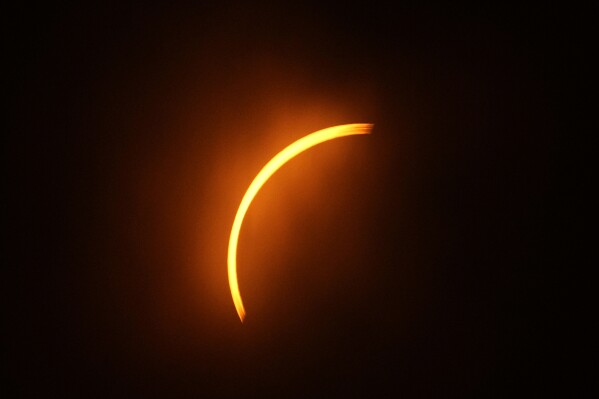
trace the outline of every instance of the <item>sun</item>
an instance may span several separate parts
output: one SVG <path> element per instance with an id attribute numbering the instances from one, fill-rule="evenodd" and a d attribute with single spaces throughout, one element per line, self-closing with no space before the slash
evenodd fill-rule
<path id="1" fill-rule="evenodd" d="M 240 319 L 243 323 L 246 314 L 240 294 L 237 276 L 237 264 L 236 259 L 239 235 L 244 218 L 254 198 L 258 192 L 270 177 L 282 166 L 294 157 L 310 148 L 327 141 L 337 138 L 353 135 L 370 134 L 373 124 L 345 124 L 331 127 L 314 132 L 296 141 L 288 146 L 272 158 L 260 171 L 251 183 L 244 196 L 237 211 L 233 224 L 230 236 L 228 250 L 228 274 L 229 284 L 234 304 Z"/>

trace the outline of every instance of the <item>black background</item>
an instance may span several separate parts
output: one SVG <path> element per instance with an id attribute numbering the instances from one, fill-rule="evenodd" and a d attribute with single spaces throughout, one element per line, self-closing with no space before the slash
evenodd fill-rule
<path id="1" fill-rule="evenodd" d="M 9 376 L 23 396 L 134 397 L 323 396 L 482 397 L 553 392 L 562 385 L 563 350 L 557 336 L 556 246 L 560 133 L 568 128 L 566 91 L 577 79 L 568 66 L 578 64 L 578 37 L 586 26 L 571 10 L 501 6 L 466 9 L 363 5 L 280 5 L 167 7 L 136 5 L 26 8 L 12 14 L 8 79 L 17 89 L 9 108 L 10 130 L 4 139 L 6 218 L 9 222 L 7 266 L 18 273 L 17 285 L 9 282 Z M 333 124 L 373 121 L 373 135 L 344 139 L 299 157 L 272 180 L 248 216 L 240 247 L 240 278 L 249 316 L 243 325 L 237 319 L 226 281 L 226 244 L 235 209 L 252 177 L 274 153 L 301 135 Z M 276 140 L 264 134 L 284 126 Z M 281 124 L 272 121 L 285 109 Z M 313 175 L 319 185 L 303 181 Z"/>

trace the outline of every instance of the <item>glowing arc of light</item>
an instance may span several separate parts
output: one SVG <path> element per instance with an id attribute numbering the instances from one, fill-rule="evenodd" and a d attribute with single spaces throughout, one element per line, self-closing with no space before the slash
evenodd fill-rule
<path id="1" fill-rule="evenodd" d="M 236 256 L 239 236 L 243 220 L 251 203 L 258 192 L 270 177 L 289 160 L 308 149 L 319 144 L 333 139 L 351 135 L 370 134 L 373 124 L 345 124 L 331 127 L 314 132 L 296 141 L 288 146 L 272 158 L 260 171 L 251 183 L 244 196 L 237 211 L 233 224 L 230 236 L 228 250 L 228 274 L 229 284 L 234 304 L 240 319 L 243 323 L 246 314 L 239 290 L 237 275 L 237 267 Z"/>

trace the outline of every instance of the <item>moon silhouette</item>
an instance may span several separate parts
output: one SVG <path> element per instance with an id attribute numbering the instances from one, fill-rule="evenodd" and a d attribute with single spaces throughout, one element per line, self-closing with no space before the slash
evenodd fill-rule
<path id="1" fill-rule="evenodd" d="M 331 127 L 314 132 L 296 141 L 288 146 L 272 158 L 260 171 L 251 183 L 244 196 L 237 211 L 233 224 L 230 236 L 228 250 L 228 274 L 229 284 L 234 304 L 240 319 L 243 323 L 246 314 L 239 290 L 237 275 L 237 267 L 236 256 L 239 236 L 244 217 L 252 201 L 258 192 L 270 177 L 282 166 L 294 157 L 310 148 L 326 141 L 346 136 L 354 135 L 369 134 L 372 129 L 373 124 L 345 124 Z"/>

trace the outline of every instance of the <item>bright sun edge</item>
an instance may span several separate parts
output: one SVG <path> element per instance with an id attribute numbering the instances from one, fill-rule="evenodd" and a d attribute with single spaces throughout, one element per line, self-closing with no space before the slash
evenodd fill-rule
<path id="1" fill-rule="evenodd" d="M 271 159 L 261 170 L 254 179 L 247 190 L 240 204 L 235 217 L 230 236 L 228 250 L 228 278 L 233 301 L 240 319 L 243 323 L 246 314 L 239 290 L 237 275 L 237 267 L 236 256 L 238 241 L 242 223 L 246 213 L 252 201 L 258 192 L 270 177 L 281 167 L 287 162 L 299 154 L 310 148 L 319 144 L 333 139 L 353 135 L 368 134 L 372 131 L 373 124 L 348 124 L 329 127 L 310 134 L 296 141 L 288 146 Z"/>

